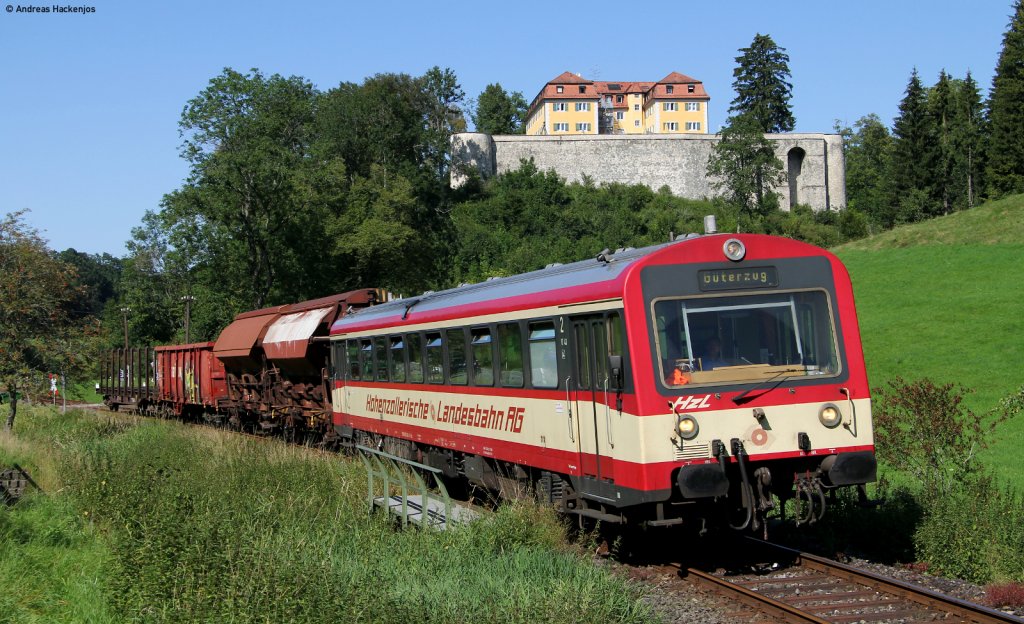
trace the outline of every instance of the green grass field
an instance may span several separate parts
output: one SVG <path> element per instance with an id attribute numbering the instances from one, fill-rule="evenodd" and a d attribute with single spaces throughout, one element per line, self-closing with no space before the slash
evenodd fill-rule
<path id="1" fill-rule="evenodd" d="M 267 440 L 255 440 L 227 432 L 169 422 L 40 407 L 20 408 L 14 436 L 0 433 L 0 466 L 16 462 L 28 469 L 48 494 L 28 497 L 14 507 L 0 509 L 0 622 L 512 622 L 652 622 L 639 589 L 592 565 L 583 550 L 567 546 L 564 528 L 551 509 L 512 504 L 466 527 L 442 533 L 397 529 L 387 516 L 367 513 L 365 470 L 359 461 Z"/>
<path id="2" fill-rule="evenodd" d="M 976 413 L 987 413 L 1002 399 L 1024 385 L 1024 275 L 1024 196 L 1015 196 L 952 215 L 903 227 L 834 249 L 852 275 L 870 383 L 876 388 L 899 376 L 909 380 L 927 377 L 939 382 L 957 382 L 973 390 L 966 402 Z M 1024 444 L 1024 418 L 1000 425 L 995 442 L 982 458 L 1002 477 L 1024 491 L 1024 474 L 1017 459 Z"/>

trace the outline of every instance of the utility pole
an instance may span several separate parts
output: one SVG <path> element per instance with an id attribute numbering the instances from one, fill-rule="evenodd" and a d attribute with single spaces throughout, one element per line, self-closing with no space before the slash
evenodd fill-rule
<path id="1" fill-rule="evenodd" d="M 180 298 L 185 304 L 184 322 L 185 344 L 190 344 L 190 306 L 191 302 L 195 301 L 195 297 L 190 295 L 185 295 Z"/>
<path id="2" fill-rule="evenodd" d="M 130 307 L 123 307 L 119 309 L 122 313 L 124 322 L 124 347 L 127 352 L 129 344 L 128 337 L 128 314 L 132 311 Z"/>

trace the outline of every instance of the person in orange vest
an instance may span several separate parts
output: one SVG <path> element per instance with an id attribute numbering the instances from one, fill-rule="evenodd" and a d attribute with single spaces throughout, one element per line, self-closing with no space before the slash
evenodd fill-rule
<path id="1" fill-rule="evenodd" d="M 691 380 L 691 369 L 689 364 L 681 360 L 676 363 L 676 365 L 672 367 L 672 371 L 667 375 L 665 381 L 668 386 L 679 386 L 688 384 Z"/>

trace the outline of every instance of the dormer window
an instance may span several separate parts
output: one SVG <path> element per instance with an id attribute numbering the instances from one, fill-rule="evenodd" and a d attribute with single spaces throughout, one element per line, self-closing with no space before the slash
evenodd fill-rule
<path id="1" fill-rule="evenodd" d="M 585 93 L 586 91 L 586 86 L 582 85 L 580 86 L 579 87 L 579 93 Z"/>
<path id="2" fill-rule="evenodd" d="M 556 86 L 556 93 L 560 93 L 559 94 L 563 93 L 564 89 L 564 87 L 562 86 Z"/>
<path id="3" fill-rule="evenodd" d="M 672 94 L 674 91 L 674 86 L 672 85 L 667 85 L 666 87 L 666 91 L 668 94 Z"/>
<path id="4" fill-rule="evenodd" d="M 694 93 L 695 91 L 695 85 L 693 84 L 688 84 L 687 87 L 687 92 L 690 93 Z"/>

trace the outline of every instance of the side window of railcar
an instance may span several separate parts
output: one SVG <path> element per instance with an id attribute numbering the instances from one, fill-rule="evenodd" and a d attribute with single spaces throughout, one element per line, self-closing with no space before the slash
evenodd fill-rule
<path id="1" fill-rule="evenodd" d="M 360 356 L 359 354 L 360 369 L 362 374 L 360 379 L 369 381 L 374 379 L 374 373 L 372 348 L 372 340 L 368 339 L 360 339 L 359 344 Z"/>
<path id="2" fill-rule="evenodd" d="M 388 346 L 386 337 L 381 336 L 374 338 L 374 355 L 377 381 L 388 381 L 387 359 Z"/>
<path id="3" fill-rule="evenodd" d="M 558 384 L 557 361 L 554 323 L 550 321 L 529 323 L 529 352 L 532 386 L 536 388 L 556 388 Z"/>
<path id="4" fill-rule="evenodd" d="M 466 349 L 466 339 L 464 328 L 446 330 L 448 361 L 448 375 L 449 383 L 459 385 L 467 385 L 468 379 Z"/>
<path id="5" fill-rule="evenodd" d="M 444 382 L 443 365 L 442 335 L 438 332 L 425 333 L 425 339 L 426 343 L 425 348 L 426 354 L 427 382 L 435 384 L 440 384 Z"/>
<path id="6" fill-rule="evenodd" d="M 348 340 L 346 344 L 347 352 L 347 361 L 349 378 L 353 380 L 360 380 L 360 372 L 361 370 L 359 356 L 360 354 L 358 340 Z"/>
<path id="7" fill-rule="evenodd" d="M 519 323 L 506 323 L 498 326 L 498 346 L 500 371 L 499 376 L 499 381 L 502 386 L 522 388 L 524 384 L 522 336 Z"/>
<path id="8" fill-rule="evenodd" d="M 400 335 L 390 337 L 390 374 L 391 380 L 400 383 L 405 382 L 406 378 L 405 347 L 403 337 Z"/>
<path id="9" fill-rule="evenodd" d="M 412 383 L 421 383 L 424 381 L 423 354 L 421 338 L 419 334 L 414 333 L 405 335 L 405 341 L 408 346 L 409 362 L 409 373 L 408 380 Z"/>
<path id="10" fill-rule="evenodd" d="M 471 342 L 474 368 L 474 385 L 479 386 L 493 386 L 494 382 L 493 365 L 493 346 L 491 332 L 488 327 L 471 329 L 472 338 Z"/>

